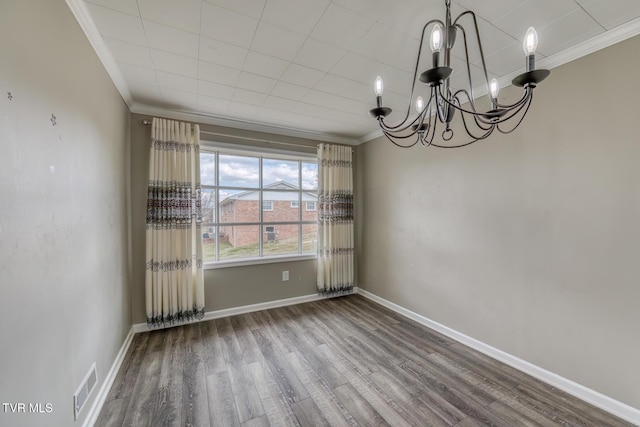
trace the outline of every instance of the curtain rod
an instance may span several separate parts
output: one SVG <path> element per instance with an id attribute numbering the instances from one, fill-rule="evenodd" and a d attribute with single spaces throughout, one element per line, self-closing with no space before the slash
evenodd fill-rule
<path id="1" fill-rule="evenodd" d="M 261 142 L 271 144 L 275 144 L 291 146 L 313 149 L 317 149 L 317 146 L 300 144 L 269 140 L 265 139 L 242 136 L 235 135 L 215 132 L 205 131 L 200 130 L 200 133 L 209 135 L 225 137 L 247 140 L 257 142 Z M 142 120 L 141 123 L 145 126 L 149 126 L 153 123 L 148 120 Z M 354 152 L 353 147 L 350 151 Z"/>

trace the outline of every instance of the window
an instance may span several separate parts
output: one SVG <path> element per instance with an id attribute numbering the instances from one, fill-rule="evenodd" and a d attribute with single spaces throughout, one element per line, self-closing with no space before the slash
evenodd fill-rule
<path id="1" fill-rule="evenodd" d="M 204 262 L 210 265 L 260 262 L 264 260 L 315 255 L 317 248 L 317 214 L 315 208 L 317 197 L 317 180 L 318 166 L 315 157 L 300 155 L 261 153 L 201 146 L 200 160 L 202 191 Z M 299 209 L 301 202 L 305 202 L 306 210 Z"/>
<path id="2" fill-rule="evenodd" d="M 309 211 L 316 211 L 316 202 L 314 201 L 307 201 L 306 204 L 306 210 Z"/>

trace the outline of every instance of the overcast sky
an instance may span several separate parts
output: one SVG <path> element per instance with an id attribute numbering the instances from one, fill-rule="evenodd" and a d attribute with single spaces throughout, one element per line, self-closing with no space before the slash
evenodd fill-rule
<path id="1" fill-rule="evenodd" d="M 259 158 L 255 157 L 220 155 L 219 163 L 220 171 L 220 186 L 255 188 L 259 186 Z M 296 161 L 264 158 L 263 163 L 263 186 L 281 181 L 285 181 L 298 186 L 298 162 Z M 202 185 L 215 185 L 215 166 L 214 155 L 210 153 L 202 153 L 200 164 Z M 317 188 L 317 163 L 302 162 L 302 188 L 312 190 Z"/>

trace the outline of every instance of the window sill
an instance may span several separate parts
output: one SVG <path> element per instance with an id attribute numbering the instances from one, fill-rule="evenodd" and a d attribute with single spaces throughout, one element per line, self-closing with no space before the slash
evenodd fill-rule
<path id="1" fill-rule="evenodd" d="M 316 254 L 303 254 L 301 255 L 292 255 L 276 256 L 265 258 L 251 258 L 237 259 L 214 262 L 209 262 L 204 264 L 204 270 L 208 270 L 222 268 L 245 266 L 286 262 L 312 260 L 318 259 Z"/>

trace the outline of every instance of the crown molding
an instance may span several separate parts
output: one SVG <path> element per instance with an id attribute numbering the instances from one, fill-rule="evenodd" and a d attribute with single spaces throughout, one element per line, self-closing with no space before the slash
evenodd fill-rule
<path id="1" fill-rule="evenodd" d="M 85 34 L 88 40 L 121 96 L 130 110 L 134 102 L 131 93 L 116 63 L 108 49 L 85 5 L 83 0 L 65 0 L 74 17 Z"/>
<path id="2" fill-rule="evenodd" d="M 233 118 L 210 115 L 194 112 L 167 109 L 146 104 L 134 103 L 130 108 L 131 112 L 142 115 L 157 116 L 177 120 L 181 120 L 236 129 L 284 136 L 323 142 L 327 142 L 345 145 L 357 145 L 357 139 L 335 136 L 320 132 L 316 132 L 267 124 L 266 123 L 252 122 Z"/>

